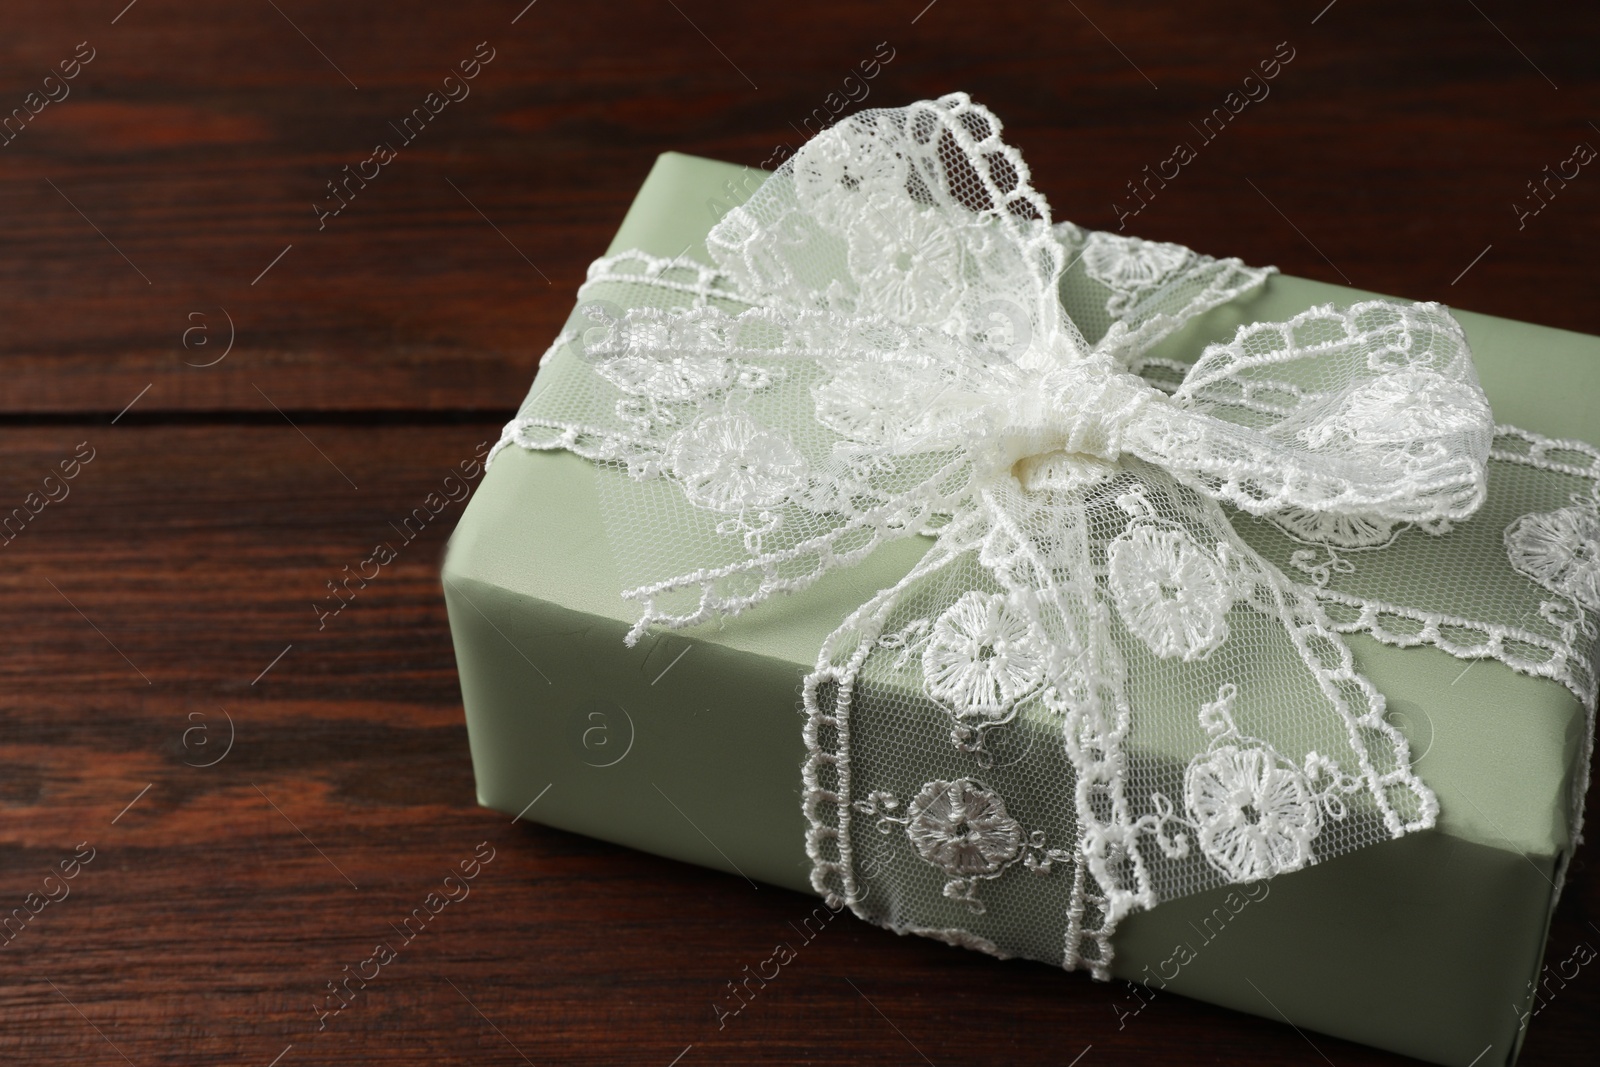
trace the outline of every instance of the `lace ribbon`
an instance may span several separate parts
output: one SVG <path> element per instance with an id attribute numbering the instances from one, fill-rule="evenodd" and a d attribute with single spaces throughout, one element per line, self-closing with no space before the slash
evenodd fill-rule
<path id="1" fill-rule="evenodd" d="M 1438 809 L 1378 691 L 1357 669 L 1342 633 L 1484 657 L 1567 684 L 1594 711 L 1594 615 L 1600 604 L 1600 452 L 1495 425 L 1460 328 L 1441 305 L 1369 301 L 1246 326 L 1190 364 L 1152 357 L 1151 348 L 1189 320 L 1260 287 L 1272 270 L 1057 223 L 992 113 L 955 94 L 902 109 L 862 112 L 819 134 L 708 235 L 712 266 L 627 252 L 591 266 L 577 327 L 563 334 L 499 446 L 571 450 L 617 472 L 601 481 L 627 595 L 642 607 L 630 644 L 655 624 L 687 628 L 737 613 L 857 563 L 887 541 L 920 536 L 926 553 L 896 584 L 869 596 L 827 639 L 805 684 L 805 809 L 816 890 L 893 929 L 1108 975 L 1113 930 L 1128 912 L 1221 884 L 1255 881 L 1434 824 Z M 1470 582 L 1424 582 L 1446 540 L 1484 563 Z M 1512 490 L 1490 493 L 1490 466 L 1516 469 Z"/>

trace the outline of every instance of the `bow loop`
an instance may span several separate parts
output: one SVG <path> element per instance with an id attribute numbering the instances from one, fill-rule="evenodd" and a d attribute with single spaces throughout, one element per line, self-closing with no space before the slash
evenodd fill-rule
<path id="1" fill-rule="evenodd" d="M 983 346 L 1001 316 L 1010 335 L 1007 359 L 1024 364 L 1044 360 L 1053 352 L 1080 354 L 1089 347 L 1073 322 L 1062 315 L 1055 288 L 1067 263 L 1067 250 L 1051 230 L 1049 204 L 1031 185 L 1029 171 L 1019 152 L 1002 140 L 1000 120 L 959 92 L 903 109 L 865 112 L 841 122 L 808 143 L 745 203 L 728 213 L 707 236 L 707 250 L 724 274 L 756 304 L 793 311 L 825 310 L 853 317 L 878 317 L 906 326 L 929 327 Z"/>
<path id="2" fill-rule="evenodd" d="M 1395 522 L 1458 520 L 1471 515 L 1484 500 L 1494 423 L 1460 327 L 1441 304 L 1399 304 L 1375 299 L 1342 310 L 1326 304 L 1282 322 L 1242 326 L 1231 343 L 1209 346 L 1175 391 L 1172 405 L 1142 425 L 1135 451 L 1220 500 L 1258 515 L 1292 511 L 1318 516 L 1368 517 Z"/>

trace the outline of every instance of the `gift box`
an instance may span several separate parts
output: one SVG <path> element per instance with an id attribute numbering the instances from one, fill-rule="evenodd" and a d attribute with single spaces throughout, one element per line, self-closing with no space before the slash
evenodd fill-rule
<path id="1" fill-rule="evenodd" d="M 510 448 L 499 453 L 451 539 L 443 573 L 480 803 L 508 814 L 799 891 L 814 892 L 800 769 L 808 757 L 796 697 L 830 632 L 877 591 L 899 582 L 930 549 L 926 536 L 891 541 L 852 566 L 719 625 L 648 634 L 632 648 L 624 644 L 639 610 L 621 597 L 616 524 L 604 521 L 602 503 L 638 492 L 641 515 L 651 499 L 624 474 L 571 453 Z M 1439 646 L 1472 644 L 1471 632 L 1381 641 L 1352 631 L 1346 638 L 1361 672 L 1386 696 L 1390 720 L 1410 741 L 1415 767 L 1439 800 L 1436 826 L 1260 882 L 1193 893 L 1128 916 L 1114 934 L 1110 975 L 1434 1062 L 1463 1065 L 1513 1062 L 1532 1006 L 1548 923 L 1577 832 L 1592 731 L 1584 701 L 1552 668 L 1453 657 Z M 1554 440 L 1600 440 L 1600 339 L 1457 311 L 1496 420 Z M 637 250 L 685 264 L 710 263 L 704 240 L 716 220 L 751 194 L 764 176 L 732 165 L 670 153 L 657 160 L 609 250 Z M 1178 366 L 1250 322 L 1286 320 L 1320 304 L 1353 304 L 1374 294 L 1276 274 L 1254 292 L 1193 319 L 1150 354 Z M 1059 744 L 1060 724 L 1023 716 L 1012 726 L 1022 746 Z M 1492 493 L 1476 521 L 1500 531 L 1526 508 Z M 582 360 L 570 345 L 547 356 L 530 397 Z M 1510 436 L 1495 441 L 1499 457 L 1546 447 L 1542 438 Z M 1584 451 L 1561 454 L 1574 479 Z M 580 336 L 589 321 L 575 316 L 568 328 Z"/>

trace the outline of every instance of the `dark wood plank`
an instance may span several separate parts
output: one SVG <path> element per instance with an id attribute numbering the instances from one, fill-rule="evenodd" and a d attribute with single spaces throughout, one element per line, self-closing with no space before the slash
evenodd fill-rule
<path id="1" fill-rule="evenodd" d="M 1352 4 L 1268 6 L 1237 1 L 1122 11 L 1110 5 L 934 4 L 844 4 L 629 3 L 604 7 L 545 0 L 512 25 L 518 3 L 279 5 L 142 0 L 111 26 L 103 0 L 15 4 L 1 49 L 0 104 L 12 108 L 85 38 L 96 53 L 62 102 L 48 105 L 0 153 L 7 236 L 0 253 L 0 412 L 117 411 L 149 383 L 142 405 L 173 410 L 265 409 L 259 388 L 287 409 L 509 408 L 519 399 L 589 260 L 602 251 L 656 153 L 677 149 L 759 166 L 789 144 L 874 53 L 893 57 L 865 87 L 874 107 L 965 88 L 1002 115 L 1060 216 L 1115 229 L 1118 204 L 1184 140 L 1198 153 L 1128 226 L 1130 231 L 1334 281 L 1585 331 L 1600 332 L 1600 311 L 1591 296 L 1600 182 L 1585 169 L 1520 229 L 1512 205 L 1580 140 L 1600 144 L 1593 120 L 1595 16 L 1581 5 L 1424 3 L 1375 9 Z M 311 206 L 380 139 L 486 39 L 496 58 L 322 230 Z M 1295 56 L 1254 102 L 1209 143 L 1194 128 L 1286 41 Z M 210 369 L 228 332 L 223 310 L 233 319 L 234 351 Z"/>
<path id="2" fill-rule="evenodd" d="M 1 665 L 0 890 L 9 909 L 86 840 L 96 851 L 63 900 L 46 906 L 7 948 L 0 990 L 0 1057 L 36 1064 L 121 1062 L 94 1027 L 137 1064 L 266 1063 L 292 1044 L 282 1063 L 524 1063 L 510 1042 L 536 1063 L 667 1062 L 693 1044 L 683 1062 L 919 1062 L 913 1044 L 936 1063 L 1067 1063 L 1087 1046 L 1104 1062 L 1312 1062 L 1317 1058 L 1291 1027 L 1167 996 L 1120 1029 L 1114 1008 L 1128 991 L 1031 964 L 1002 964 L 837 917 L 745 1011 L 719 1030 L 712 1004 L 817 904 L 801 897 L 477 810 L 436 564 L 459 504 L 446 511 L 324 631 L 309 607 L 326 580 L 363 553 L 496 429 L 488 422 L 434 427 L 306 425 L 311 443 L 287 426 L 43 427 L 0 431 L 0 493 L 14 499 L 51 463 L 87 438 L 96 450 L 64 501 L 49 505 L 7 548 L 0 590 L 15 622 Z M 483 841 L 495 852 L 464 900 L 447 907 L 371 987 L 319 1032 L 315 1005 Z M 1534 1025 L 1525 1064 L 1564 1063 L 1595 1039 L 1600 987 L 1587 970 L 1554 998 Z M 1600 902 L 1588 855 L 1580 853 L 1550 948 L 1552 962 L 1599 938 L 1588 924 Z M 1396 1063 L 1398 1058 L 1316 1035 L 1315 1045 L 1339 1065 Z"/>

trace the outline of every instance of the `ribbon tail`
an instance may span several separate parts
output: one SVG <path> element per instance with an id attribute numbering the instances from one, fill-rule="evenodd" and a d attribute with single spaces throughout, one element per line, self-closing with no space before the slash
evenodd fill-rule
<path id="1" fill-rule="evenodd" d="M 895 585 L 880 591 L 851 613 L 824 642 L 815 667 L 804 679 L 801 701 L 806 718 L 803 733 L 807 754 L 802 770 L 803 811 L 807 822 L 806 849 L 812 863 L 811 884 L 834 909 L 848 904 L 860 917 L 872 919 L 862 908 L 863 891 L 857 867 L 857 849 L 852 837 L 852 806 L 857 799 L 852 766 L 853 720 L 861 714 L 874 714 L 873 702 L 860 699 L 866 662 L 884 645 L 885 628 L 909 590 L 948 567 L 960 555 L 954 530 L 947 527 L 945 536 Z"/>
<path id="2" fill-rule="evenodd" d="M 1113 616 L 1095 578 L 1099 536 L 1091 521 L 1092 489 L 1065 493 L 1030 493 L 1007 481 L 982 494 L 994 525 L 979 557 L 1000 583 L 1020 594 L 1030 590 L 1038 602 L 1040 627 L 1050 638 L 1052 653 L 1041 701 L 1059 720 L 1060 737 L 1070 770 L 1071 795 L 1077 828 L 1071 885 L 1065 901 L 1062 958 L 1065 969 L 1085 968 L 1101 980 L 1109 980 L 1113 955 L 1112 936 L 1122 916 L 1157 902 L 1139 845 L 1135 805 L 1130 803 L 1126 748 L 1134 717 L 1127 689 L 1128 663 L 1112 637 Z"/>

